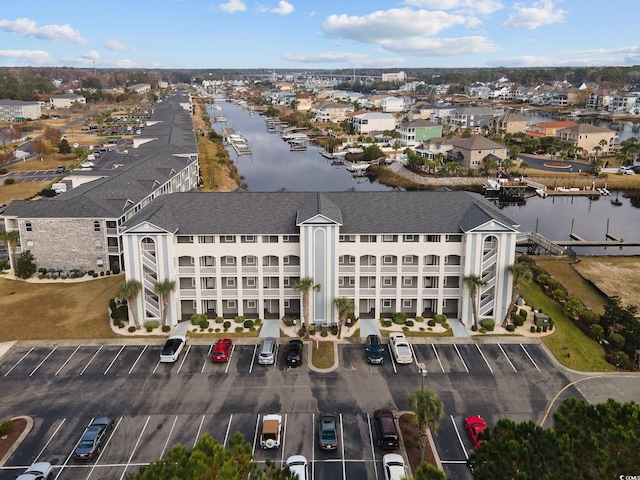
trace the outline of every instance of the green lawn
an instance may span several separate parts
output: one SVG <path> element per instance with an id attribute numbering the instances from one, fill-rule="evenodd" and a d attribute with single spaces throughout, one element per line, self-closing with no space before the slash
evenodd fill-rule
<path id="1" fill-rule="evenodd" d="M 524 284 L 520 293 L 527 303 L 535 309 L 541 309 L 552 318 L 555 326 L 553 334 L 542 337 L 542 341 L 561 364 L 569 368 L 579 371 L 596 372 L 610 371 L 615 368 L 606 361 L 604 351 L 598 343 L 585 335 L 574 325 L 572 321 L 564 316 L 562 306 L 545 295 L 537 284 L 532 281 Z"/>

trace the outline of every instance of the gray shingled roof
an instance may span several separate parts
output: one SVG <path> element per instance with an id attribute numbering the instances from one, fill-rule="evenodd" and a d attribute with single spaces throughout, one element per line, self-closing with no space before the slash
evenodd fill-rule
<path id="1" fill-rule="evenodd" d="M 506 148 L 505 146 L 497 143 L 483 136 L 479 135 L 473 135 L 467 138 L 459 137 L 452 137 L 452 143 L 454 147 L 462 148 L 468 150 L 485 150 L 502 149 Z"/>
<path id="2" fill-rule="evenodd" d="M 125 228 L 130 228 L 147 221 L 161 228 L 187 235 L 212 234 L 224 235 L 299 234 L 295 221 L 300 218 L 310 218 L 310 212 L 326 211 L 336 207 L 341 213 L 342 221 L 341 234 L 461 233 L 494 219 L 515 229 L 517 224 L 479 194 L 462 191 L 446 191 L 405 192 L 392 191 L 382 192 L 324 192 L 320 194 L 313 192 L 244 192 L 215 193 L 185 192 L 157 198 L 147 207 L 126 222 Z"/>

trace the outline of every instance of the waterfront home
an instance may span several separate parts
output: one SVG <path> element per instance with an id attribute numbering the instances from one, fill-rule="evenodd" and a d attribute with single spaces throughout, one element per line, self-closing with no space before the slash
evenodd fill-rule
<path id="1" fill-rule="evenodd" d="M 530 125 L 526 128 L 525 133 L 530 136 L 537 137 L 555 137 L 557 132 L 562 129 L 569 128 L 577 125 L 577 122 L 573 121 L 551 121 L 547 122 L 538 122 Z"/>
<path id="2" fill-rule="evenodd" d="M 530 122 L 528 118 L 518 114 L 511 112 L 491 119 L 489 123 L 489 127 L 492 131 L 500 134 L 504 134 L 508 133 L 512 134 L 517 133 L 523 133 Z"/>
<path id="3" fill-rule="evenodd" d="M 375 132 L 394 131 L 396 128 L 396 120 L 393 114 L 380 112 L 363 112 L 349 116 L 349 121 L 353 124 L 355 133 L 359 135 Z"/>
<path id="4" fill-rule="evenodd" d="M 457 137 L 452 137 L 452 148 L 448 153 L 448 159 L 459 162 L 463 167 L 479 171 L 488 159 L 493 159 L 500 163 L 508 157 L 507 152 L 507 147 L 497 143 L 481 135 L 473 135 L 467 138 Z"/>
<path id="5" fill-rule="evenodd" d="M 556 134 L 556 139 L 572 143 L 576 148 L 582 148 L 587 155 L 591 155 L 599 153 L 604 155 L 609 154 L 617 138 L 617 132 L 606 127 L 580 123 L 569 128 L 558 130 Z M 596 146 L 601 150 L 593 150 Z"/>
<path id="6" fill-rule="evenodd" d="M 316 113 L 316 122 L 325 123 L 339 123 L 347 119 L 348 114 L 354 111 L 353 105 L 340 103 L 329 102 L 325 102 L 315 107 Z"/>
<path id="7" fill-rule="evenodd" d="M 504 113 L 503 110 L 499 110 L 488 107 L 458 107 L 454 112 L 450 119 L 450 123 L 457 126 L 462 130 L 469 128 L 473 130 L 474 132 L 479 133 L 481 127 L 486 125 L 487 126 L 492 119 Z"/>
<path id="8" fill-rule="evenodd" d="M 640 85 L 633 86 L 618 92 L 614 95 L 608 107 L 609 112 L 617 114 L 640 115 Z"/>
<path id="9" fill-rule="evenodd" d="M 414 147 L 423 142 L 432 138 L 442 137 L 442 126 L 425 119 L 417 119 L 404 122 L 398 127 L 401 135 L 400 141 L 401 147 Z"/>

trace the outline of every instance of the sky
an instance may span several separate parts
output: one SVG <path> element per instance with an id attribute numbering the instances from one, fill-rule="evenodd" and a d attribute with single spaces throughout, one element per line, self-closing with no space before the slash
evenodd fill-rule
<path id="1" fill-rule="evenodd" d="M 235 68 L 299 69 L 374 68 L 388 69 L 427 68 L 597 66 L 626 66 L 640 64 L 640 37 L 638 30 L 640 3 L 636 0 L 407 0 L 392 1 L 372 0 L 111 0 L 96 2 L 73 0 L 35 0 L 13 1 L 3 0 L 0 12 L 0 66 L 54 66 L 110 68 L 196 68 L 200 69 Z"/>

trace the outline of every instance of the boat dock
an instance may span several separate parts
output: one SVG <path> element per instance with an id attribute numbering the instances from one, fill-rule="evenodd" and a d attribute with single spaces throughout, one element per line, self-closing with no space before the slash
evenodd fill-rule
<path id="1" fill-rule="evenodd" d="M 223 128 L 222 131 L 223 138 L 227 144 L 231 145 L 237 155 L 251 155 L 252 152 L 247 140 L 241 135 L 233 128 Z"/>

